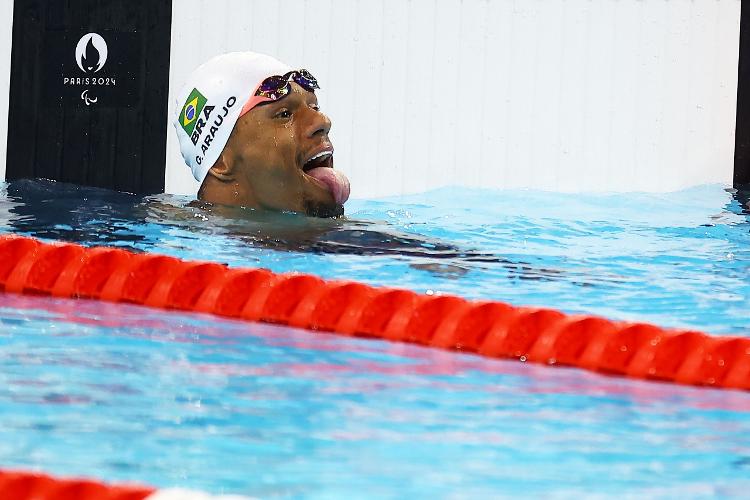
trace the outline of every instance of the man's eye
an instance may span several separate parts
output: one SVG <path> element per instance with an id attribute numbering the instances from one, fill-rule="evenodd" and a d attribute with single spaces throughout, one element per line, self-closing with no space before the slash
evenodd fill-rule
<path id="1" fill-rule="evenodd" d="M 290 111 L 285 109 L 281 109 L 275 116 L 277 118 L 281 118 L 283 119 L 290 118 L 292 115 Z"/>

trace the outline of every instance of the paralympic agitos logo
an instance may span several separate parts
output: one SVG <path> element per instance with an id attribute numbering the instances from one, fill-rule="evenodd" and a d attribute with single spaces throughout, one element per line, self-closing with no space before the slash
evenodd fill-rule
<path id="1" fill-rule="evenodd" d="M 180 113 L 179 120 L 180 125 L 190 138 L 192 143 L 197 146 L 203 135 L 204 129 L 209 123 L 209 119 L 216 106 L 212 105 L 208 105 L 208 100 L 198 89 L 194 88 L 189 95 Z M 227 100 L 225 104 L 215 117 L 203 139 L 201 146 L 201 154 L 205 155 L 229 111 L 236 103 L 236 96 L 230 96 Z M 203 160 L 203 156 L 196 156 L 196 163 L 201 164 Z"/>

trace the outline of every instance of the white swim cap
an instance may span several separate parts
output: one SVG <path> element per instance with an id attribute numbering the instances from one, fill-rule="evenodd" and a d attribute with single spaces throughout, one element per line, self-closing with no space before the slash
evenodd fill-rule
<path id="1" fill-rule="evenodd" d="M 246 104 L 265 78 L 275 75 L 283 75 L 292 69 L 288 66 L 269 56 L 252 52 L 235 52 L 216 56 L 193 71 L 182 89 L 178 94 L 174 107 L 174 123 L 184 160 L 191 169 L 195 179 L 202 183 L 209 170 L 217 160 L 227 142 L 235 124 L 242 114 L 250 109 Z"/>

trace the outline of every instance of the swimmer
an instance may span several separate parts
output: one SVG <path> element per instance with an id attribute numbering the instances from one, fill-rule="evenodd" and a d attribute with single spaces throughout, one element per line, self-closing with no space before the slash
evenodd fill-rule
<path id="1" fill-rule="evenodd" d="M 350 195 L 349 181 L 343 173 L 333 169 L 333 146 L 329 137 L 331 121 L 319 108 L 315 90 L 319 88 L 316 78 L 306 69 L 295 69 L 269 56 L 250 52 L 234 52 L 215 57 L 194 70 L 179 94 L 175 108 L 174 123 L 183 157 L 200 186 L 197 197 L 205 203 L 278 211 L 289 211 L 324 217 L 344 215 L 343 205 Z"/>

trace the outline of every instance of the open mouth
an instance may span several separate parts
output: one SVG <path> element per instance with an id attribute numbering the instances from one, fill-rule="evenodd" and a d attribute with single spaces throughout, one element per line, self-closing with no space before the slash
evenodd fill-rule
<path id="1" fill-rule="evenodd" d="M 333 165 L 333 149 L 330 144 L 321 144 L 316 153 L 310 153 L 311 155 L 301 166 L 303 174 L 315 181 L 321 187 L 325 187 L 330 193 L 336 205 L 343 205 L 347 200 L 350 194 L 350 183 L 346 176 L 341 172 L 334 170 Z"/>
<path id="2" fill-rule="evenodd" d="M 307 173 L 313 169 L 321 167 L 333 168 L 333 151 L 328 150 L 317 153 L 313 156 L 304 163 L 302 167 L 303 172 Z"/>

